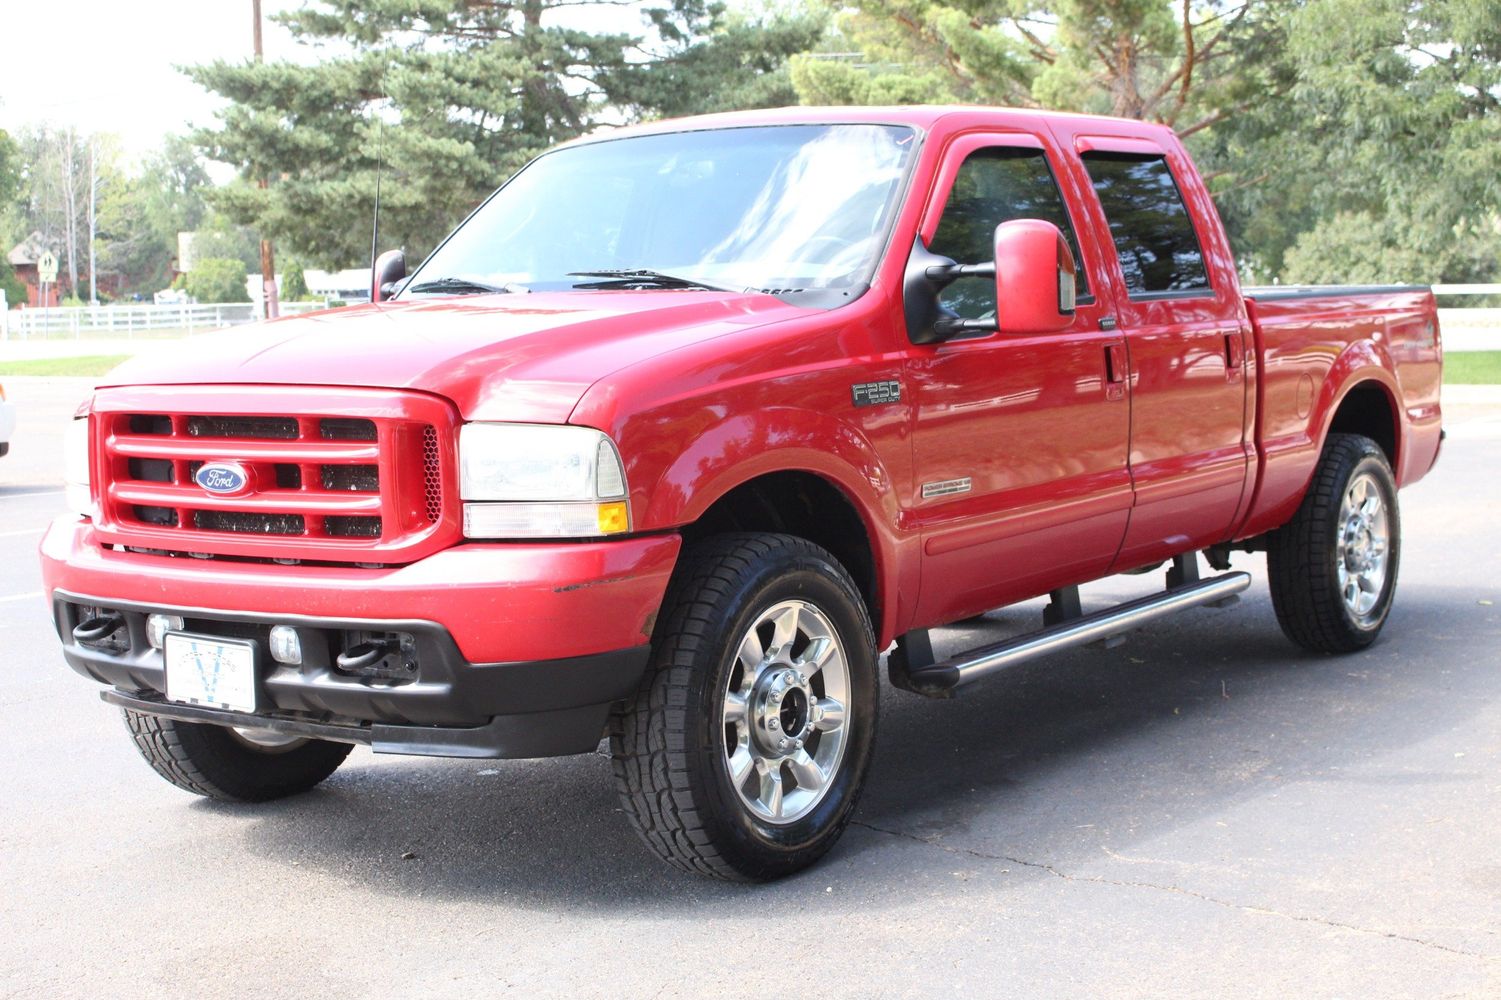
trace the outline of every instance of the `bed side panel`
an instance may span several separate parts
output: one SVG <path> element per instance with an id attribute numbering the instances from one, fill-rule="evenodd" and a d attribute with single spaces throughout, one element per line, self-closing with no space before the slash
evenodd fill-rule
<path id="1" fill-rule="evenodd" d="M 1334 414 L 1350 389 L 1366 381 L 1381 385 L 1397 415 L 1395 469 L 1400 485 L 1408 485 L 1426 473 L 1436 459 L 1440 425 L 1439 392 L 1441 357 L 1434 298 L 1427 288 L 1363 289 L 1330 288 L 1290 293 L 1278 290 L 1261 298 L 1248 289 L 1247 304 L 1253 323 L 1261 371 L 1256 442 L 1261 463 L 1249 516 L 1235 535 L 1246 538 L 1282 525 L 1293 515 L 1305 492 Z"/>

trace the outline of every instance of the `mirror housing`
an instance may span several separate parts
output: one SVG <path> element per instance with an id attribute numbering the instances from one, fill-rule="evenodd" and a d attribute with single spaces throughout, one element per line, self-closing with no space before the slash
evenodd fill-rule
<path id="1" fill-rule="evenodd" d="M 397 248 L 381 254 L 372 267 L 370 297 L 371 303 L 378 303 L 389 299 L 394 293 L 394 283 L 406 277 L 407 271 L 404 253 Z"/>
<path id="2" fill-rule="evenodd" d="M 1057 226 L 1043 220 L 1023 219 L 1002 223 L 995 231 L 995 277 L 997 288 L 997 328 L 1004 334 L 1040 334 L 1061 331 L 1071 324 L 1074 314 L 1077 265 L 1066 240 Z"/>
<path id="3" fill-rule="evenodd" d="M 1024 335 L 1058 332 L 1072 324 L 1075 306 L 1077 263 L 1059 228 L 1044 220 L 1022 219 L 1000 224 L 994 232 L 994 258 L 990 263 L 960 264 L 927 250 L 920 237 L 914 243 L 904 277 L 904 309 L 909 338 L 915 344 L 935 343 L 963 335 L 980 335 L 997 332 Z M 994 319 L 963 319 L 938 299 L 944 288 L 961 278 L 985 278 L 995 281 L 997 309 Z"/>

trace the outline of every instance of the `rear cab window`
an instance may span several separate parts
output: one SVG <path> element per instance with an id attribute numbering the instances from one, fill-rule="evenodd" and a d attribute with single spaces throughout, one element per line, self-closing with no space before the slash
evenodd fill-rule
<path id="1" fill-rule="evenodd" d="M 1200 243 L 1182 196 L 1164 156 L 1087 150 L 1081 156 L 1110 230 L 1128 294 L 1134 300 L 1207 296 L 1213 294 Z"/>

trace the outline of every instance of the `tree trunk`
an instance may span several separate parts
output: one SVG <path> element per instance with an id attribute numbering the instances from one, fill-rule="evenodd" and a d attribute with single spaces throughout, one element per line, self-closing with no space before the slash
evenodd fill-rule
<path id="1" fill-rule="evenodd" d="M 73 132 L 59 133 L 59 142 L 64 144 L 62 151 L 63 189 L 65 217 L 64 224 L 66 259 L 69 281 L 70 294 L 77 297 L 78 279 L 78 194 L 77 185 L 78 175 Z"/>
<path id="2" fill-rule="evenodd" d="M 541 63 L 541 20 L 544 9 L 544 0 L 524 0 L 522 7 L 523 20 L 522 47 L 528 63 L 527 70 L 532 74 L 523 84 L 521 99 L 521 109 L 522 131 L 529 136 L 542 136 L 547 134 L 545 105 L 547 81 L 540 75 Z"/>

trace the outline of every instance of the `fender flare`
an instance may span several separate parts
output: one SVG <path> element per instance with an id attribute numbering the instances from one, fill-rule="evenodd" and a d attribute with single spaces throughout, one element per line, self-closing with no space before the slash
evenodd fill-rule
<path id="1" fill-rule="evenodd" d="M 736 488 L 773 473 L 803 472 L 823 479 L 845 496 L 864 526 L 874 564 L 882 637 L 892 630 L 901 611 L 899 595 L 907 591 L 915 598 L 917 562 L 899 558 L 900 541 L 892 527 L 901 523 L 896 484 L 868 439 L 854 426 L 830 414 L 801 407 L 777 406 L 729 415 L 702 430 L 644 492 L 652 499 L 638 522 L 652 531 L 690 524 Z"/>
<path id="2" fill-rule="evenodd" d="M 1401 460 L 1406 448 L 1406 428 L 1403 418 L 1400 387 L 1394 375 L 1395 366 L 1384 346 L 1371 340 L 1363 340 L 1348 346 L 1339 356 L 1326 376 L 1310 416 L 1309 434 L 1321 454 L 1335 415 L 1352 390 L 1373 383 L 1383 391 L 1393 417 L 1394 454 L 1390 457 L 1393 470 L 1401 469 Z"/>

